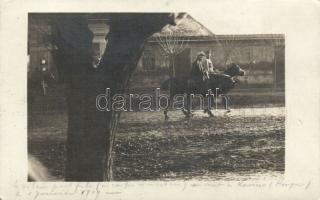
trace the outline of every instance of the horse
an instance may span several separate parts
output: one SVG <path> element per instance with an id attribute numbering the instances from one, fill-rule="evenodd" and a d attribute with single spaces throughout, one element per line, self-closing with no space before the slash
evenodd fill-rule
<path id="1" fill-rule="evenodd" d="M 225 97 L 225 107 L 228 112 L 230 111 L 229 106 L 230 102 L 230 98 L 226 94 L 234 87 L 237 82 L 234 77 L 237 76 L 244 76 L 245 74 L 244 70 L 237 64 L 231 63 L 229 67 L 221 74 L 210 74 L 208 79 L 204 82 L 200 81 L 196 81 L 190 76 L 170 78 L 163 82 L 161 86 L 162 90 L 170 90 L 169 101 L 168 105 L 164 111 L 165 119 L 166 120 L 170 119 L 169 118 L 167 113 L 170 106 L 171 106 L 174 95 L 179 94 L 183 94 L 187 95 L 187 109 L 181 109 L 187 118 L 191 116 L 190 105 L 190 94 L 199 94 L 203 96 L 207 96 L 210 89 L 216 95 Z M 204 112 L 206 112 L 212 117 L 213 115 L 210 109 L 205 109 Z"/>

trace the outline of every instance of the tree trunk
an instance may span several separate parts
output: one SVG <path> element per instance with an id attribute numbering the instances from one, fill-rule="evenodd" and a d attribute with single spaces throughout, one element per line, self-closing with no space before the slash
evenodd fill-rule
<path id="1" fill-rule="evenodd" d="M 117 14 L 111 15 L 110 31 L 107 37 L 108 43 L 100 64 L 96 70 L 92 66 L 92 34 L 88 27 L 87 21 L 83 15 L 79 14 L 65 14 L 55 20 L 56 31 L 54 35 L 54 42 L 58 48 L 56 56 L 57 63 L 59 67 L 59 71 L 63 76 L 69 87 L 67 99 L 68 103 L 68 131 L 67 148 L 66 181 L 99 181 L 112 180 L 112 149 L 117 125 L 120 113 L 113 111 L 104 112 L 100 111 L 96 108 L 96 97 L 100 94 L 105 94 L 106 88 L 110 88 L 111 96 L 116 93 L 123 93 L 126 87 L 130 77 L 137 64 L 142 52 L 145 40 L 154 33 L 161 30 L 162 27 L 169 23 L 175 23 L 168 13 L 160 14 Z"/>
<path id="2" fill-rule="evenodd" d="M 174 63 L 175 59 L 175 56 L 171 55 L 170 54 L 169 60 L 170 58 L 170 64 L 169 62 L 171 71 L 170 74 L 171 72 L 171 78 L 175 78 L 176 77 L 175 62 Z"/>

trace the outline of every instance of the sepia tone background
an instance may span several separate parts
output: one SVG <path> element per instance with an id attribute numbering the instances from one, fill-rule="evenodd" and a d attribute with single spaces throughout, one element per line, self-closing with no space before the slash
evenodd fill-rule
<path id="1" fill-rule="evenodd" d="M 196 116 L 189 120 L 180 115 L 181 111 L 170 111 L 171 120 L 164 122 L 163 112 L 137 112 L 138 103 L 134 101 L 135 112 L 122 114 L 118 130 L 114 152 L 114 181 L 139 180 L 250 180 L 264 176 L 278 178 L 285 172 L 285 62 L 285 36 L 281 34 L 216 35 L 187 13 L 177 26 L 169 26 L 149 37 L 135 71 L 126 90 L 129 93 L 154 95 L 155 88 L 161 88 L 162 83 L 171 77 L 182 77 L 189 76 L 192 64 L 200 51 L 205 52 L 216 68 L 222 72 L 232 63 L 238 63 L 246 73 L 244 77 L 238 77 L 238 83 L 229 95 L 232 102 L 231 107 L 234 108 L 230 114 L 226 114 L 219 102 L 219 110 L 214 111 L 215 118 L 209 118 L 200 111 L 195 112 Z M 28 66 L 28 152 L 41 160 L 57 180 L 64 179 L 66 149 L 68 118 L 66 102 L 67 85 L 61 81 L 53 56 L 55 47 L 52 42 L 53 32 L 52 22 L 57 14 L 31 13 L 28 19 L 28 56 L 30 60 Z M 87 13 L 89 27 L 94 35 L 92 42 L 95 60 L 92 68 L 99 68 L 98 63 L 108 42 L 106 38 L 111 22 L 109 13 Z M 175 47 L 175 53 L 162 47 Z M 168 90 L 160 93 L 168 94 Z"/>
<path id="2" fill-rule="evenodd" d="M 278 4 L 265 3 L 258 5 L 248 3 L 236 6 L 228 4 L 218 3 L 213 13 L 218 18 L 217 23 L 220 29 L 230 33 L 234 31 L 238 33 L 259 32 L 278 32 L 285 33 L 287 48 L 286 64 L 291 67 L 286 68 L 286 81 L 287 107 L 286 112 L 288 119 L 286 123 L 289 134 L 286 141 L 287 149 L 286 166 L 288 166 L 286 173 L 286 180 L 312 180 L 312 187 L 308 191 L 295 190 L 290 192 L 281 189 L 269 190 L 263 189 L 258 195 L 252 191 L 256 190 L 235 188 L 236 194 L 242 196 L 249 194 L 256 196 L 265 195 L 271 195 L 271 192 L 277 192 L 274 199 L 292 195 L 297 198 L 309 196 L 318 196 L 314 189 L 317 188 L 318 181 L 317 176 L 319 167 L 318 152 L 319 148 L 318 139 L 318 93 L 316 92 L 318 71 L 316 67 L 318 51 L 314 44 L 319 29 L 316 22 L 319 18 L 316 13 L 318 9 L 317 4 L 303 4 L 282 2 Z M 11 62 L 16 57 L 5 52 L 1 62 L 2 66 L 7 66 L 2 69 L 2 73 L 6 78 L 6 85 L 11 85 L 10 89 L 1 88 L 3 93 L 2 104 L 5 103 L 6 107 L 2 109 L 2 130 L 9 134 L 2 136 L 2 152 L 8 152 L 7 156 L 1 156 L 2 163 L 6 163 L 7 167 L 2 164 L 2 174 L 6 173 L 4 185 L 8 188 L 6 195 L 10 196 L 13 192 L 13 181 L 18 180 L 26 173 L 26 169 L 13 170 L 7 166 L 23 166 L 26 159 L 26 122 L 25 117 L 26 97 L 25 86 L 26 80 L 25 76 L 26 72 L 25 65 L 27 59 L 23 59 L 15 64 Z M 6 32 L 2 32 L 4 38 L 9 38 L 8 32 L 14 40 L 6 40 L 5 44 L 15 52 L 19 52 L 21 45 L 26 48 L 26 37 L 14 37 L 17 32 L 17 28 L 5 23 Z M 1 15 L 10 17 L 26 31 L 26 10 L 35 11 L 33 3 L 15 13 L 9 12 L 16 8 L 17 4 L 7 6 L 8 11 Z M 209 191 L 210 195 L 223 195 L 227 198 L 233 198 L 232 194 L 222 192 L 226 190 L 222 189 L 218 191 Z M 226 28 L 226 20 L 234 21 L 234 26 Z M 64 4 L 54 8 L 63 10 L 69 7 Z M 37 8 L 44 8 L 45 4 L 37 4 Z M 308 66 L 308 70 L 301 70 L 301 66 Z M 190 191 L 185 191 L 184 195 L 193 195 Z M 220 10 L 234 11 L 226 14 Z M 296 95 L 304 90 L 304 96 Z M 20 56 L 27 55 L 24 49 Z M 213 4 L 208 4 L 208 8 L 214 8 Z M 99 9 L 90 5 L 88 9 Z M 244 13 L 244 6 L 250 7 Z M 203 13 L 202 9 L 198 9 L 198 13 Z M 128 3 L 127 5 L 132 8 L 133 4 Z M 304 15 L 306 9 L 310 14 Z M 149 191 L 144 194 L 150 197 Z M 180 5 L 173 4 L 170 8 Z M 240 18 L 245 22 L 239 23 Z M 12 69 L 21 69 L 21 74 L 17 70 Z M 15 116 L 11 113 L 20 113 Z M 145 4 L 145 8 L 151 5 Z M 11 159 L 13 157 L 22 159 Z M 271 12 L 273 17 L 269 17 Z M 21 83 L 16 82 L 21 79 Z M 298 82 L 305 84 L 296 84 Z M 239 28 L 240 24 L 243 28 Z M 174 194 L 169 192 L 166 194 Z"/>

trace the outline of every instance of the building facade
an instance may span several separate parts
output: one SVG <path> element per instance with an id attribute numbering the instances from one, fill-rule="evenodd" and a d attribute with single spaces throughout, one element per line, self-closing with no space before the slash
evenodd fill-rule
<path id="1" fill-rule="evenodd" d="M 246 76 L 239 78 L 245 87 L 277 87 L 284 88 L 285 78 L 285 40 L 284 35 L 280 34 L 223 35 L 215 35 L 195 19 L 189 15 L 176 26 L 171 26 L 167 27 L 160 32 L 153 35 L 147 42 L 143 55 L 138 64 L 137 71 L 132 81 L 136 87 L 147 85 L 158 86 L 161 80 L 170 76 L 170 65 L 174 62 L 175 76 L 185 76 L 189 75 L 192 64 L 199 52 L 202 51 L 209 55 L 213 65 L 221 71 L 223 71 L 228 67 L 230 63 L 235 63 L 240 65 L 246 72 Z M 176 46 L 180 47 L 183 44 L 183 51 L 179 52 L 170 63 L 170 55 L 164 51 L 164 46 L 172 49 Z M 146 78 L 142 78 L 143 74 L 147 74 Z"/>
<path id="2" fill-rule="evenodd" d="M 192 63 L 200 51 L 211 54 L 210 58 L 215 66 L 222 71 L 231 63 L 235 63 L 240 64 L 242 68 L 246 70 L 246 76 L 240 78 L 244 86 L 252 87 L 259 86 L 284 88 L 285 78 L 285 40 L 284 35 L 278 34 L 242 35 L 215 35 L 200 23 L 189 15 L 177 26 L 166 27 L 159 33 L 153 35 L 147 42 L 142 56 L 130 83 L 130 87 L 159 87 L 164 80 L 170 77 L 170 56 L 164 52 L 159 41 L 170 41 L 170 37 L 177 36 L 175 42 L 183 45 L 182 51 L 174 57 L 175 76 L 188 76 Z M 45 17 L 39 14 L 29 15 L 28 40 L 29 70 L 31 78 L 35 69 L 46 70 L 55 69 L 51 54 L 52 48 L 50 40 L 51 35 L 50 16 Z M 109 29 L 109 20 L 107 15 L 90 15 L 89 20 L 89 27 L 94 33 L 93 44 L 96 60 L 97 62 L 105 50 L 107 43 L 105 39 Z"/>

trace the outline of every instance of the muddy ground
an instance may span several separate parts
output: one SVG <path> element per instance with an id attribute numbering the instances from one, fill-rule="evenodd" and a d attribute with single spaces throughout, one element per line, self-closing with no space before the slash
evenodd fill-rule
<path id="1" fill-rule="evenodd" d="M 118 181 L 138 180 L 239 180 L 260 178 L 265 176 L 278 177 L 282 176 L 285 168 L 285 110 L 284 107 L 246 108 L 233 109 L 231 113 L 225 114 L 224 110 L 215 111 L 215 117 L 210 118 L 201 111 L 196 111 L 191 119 L 186 119 L 180 111 L 169 112 L 170 121 L 163 121 L 163 114 L 159 112 L 134 112 L 122 113 L 121 120 L 118 127 L 114 152 L 114 179 Z M 65 148 L 67 125 L 67 119 L 66 112 L 52 112 L 38 113 L 29 121 L 28 140 L 28 152 L 39 158 L 54 176 L 61 180 L 64 176 L 65 158 L 66 152 Z"/>

